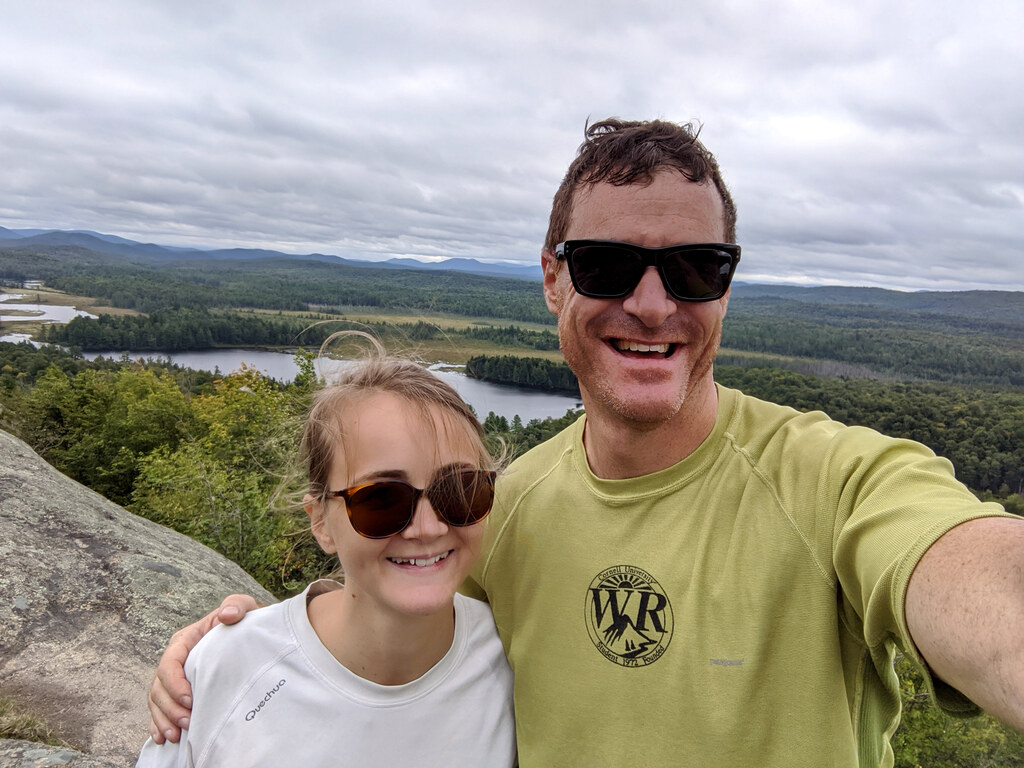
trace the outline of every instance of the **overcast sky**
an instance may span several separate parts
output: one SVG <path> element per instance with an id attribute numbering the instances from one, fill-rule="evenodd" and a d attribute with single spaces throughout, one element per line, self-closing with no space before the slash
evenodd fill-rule
<path id="1" fill-rule="evenodd" d="M 255 247 L 362 258 L 467 256 L 485 260 L 537 261 L 553 193 L 581 140 L 585 121 L 612 116 L 701 122 L 704 142 L 716 153 L 739 208 L 738 238 L 744 249 L 738 279 L 945 290 L 963 288 L 1024 289 L 1024 4 L 1017 0 L 854 0 L 782 2 L 775 0 L 420 2 L 156 0 L 0 0 L 0 227 L 88 229 L 161 244 L 207 247 Z"/>

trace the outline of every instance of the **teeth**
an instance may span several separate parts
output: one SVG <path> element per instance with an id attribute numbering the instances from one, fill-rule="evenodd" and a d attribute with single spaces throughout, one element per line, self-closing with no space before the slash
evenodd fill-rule
<path id="1" fill-rule="evenodd" d="M 446 558 L 450 553 L 450 551 L 428 558 L 414 558 L 410 559 L 400 558 L 388 558 L 397 564 L 412 564 L 418 567 L 425 567 L 436 563 Z"/>
<path id="2" fill-rule="evenodd" d="M 645 353 L 652 352 L 663 354 L 667 353 L 670 345 L 666 343 L 662 344 L 643 344 L 635 341 L 615 340 L 614 344 L 617 349 L 624 351 L 641 352 Z"/>

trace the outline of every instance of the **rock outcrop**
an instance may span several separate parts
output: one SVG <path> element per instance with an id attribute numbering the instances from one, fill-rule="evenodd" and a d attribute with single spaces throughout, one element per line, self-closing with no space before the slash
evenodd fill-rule
<path id="1" fill-rule="evenodd" d="M 44 745 L 21 740 L 0 739 L 0 766 L 15 768 L 120 768 L 122 762 L 113 762 L 88 756 L 74 750 Z"/>
<path id="2" fill-rule="evenodd" d="M 172 633 L 215 607 L 226 594 L 242 591 L 265 603 L 275 599 L 232 562 L 191 539 L 128 512 L 54 470 L 21 441 L 0 430 L 0 693 L 34 714 L 85 755 L 43 765 L 113 765 L 132 765 L 149 729 L 146 697 L 157 660 Z M 27 750 L 23 742 L 5 741 L 4 748 Z"/>

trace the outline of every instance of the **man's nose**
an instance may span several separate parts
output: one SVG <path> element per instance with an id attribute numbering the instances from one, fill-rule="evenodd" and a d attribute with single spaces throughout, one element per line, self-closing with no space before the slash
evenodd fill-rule
<path id="1" fill-rule="evenodd" d="M 628 296 L 623 299 L 623 310 L 639 319 L 646 326 L 651 328 L 658 327 L 677 310 L 677 303 L 667 292 L 657 268 L 649 265 L 645 270 L 644 274 L 636 287 Z"/>

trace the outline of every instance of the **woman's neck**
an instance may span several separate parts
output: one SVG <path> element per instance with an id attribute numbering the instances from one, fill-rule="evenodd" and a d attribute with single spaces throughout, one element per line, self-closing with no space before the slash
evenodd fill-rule
<path id="1" fill-rule="evenodd" d="M 455 628 L 454 608 L 426 616 L 410 616 L 406 614 L 387 614 L 377 610 L 369 611 L 361 604 L 367 599 L 356 597 L 343 588 L 317 596 L 307 607 L 311 624 L 324 645 L 341 664 L 358 676 L 382 685 L 401 685 L 416 680 L 441 660 L 451 647 Z"/>

